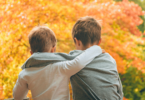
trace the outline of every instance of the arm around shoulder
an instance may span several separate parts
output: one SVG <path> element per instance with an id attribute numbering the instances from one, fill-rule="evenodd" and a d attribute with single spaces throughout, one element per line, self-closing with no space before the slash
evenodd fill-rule
<path id="1" fill-rule="evenodd" d="M 62 62 L 60 66 L 61 72 L 62 72 L 70 76 L 71 76 L 75 74 L 81 70 L 82 69 L 88 64 L 96 57 L 102 53 L 102 49 L 98 46 L 97 45 L 93 46 L 87 49 L 81 54 L 74 59 L 69 61 Z"/>

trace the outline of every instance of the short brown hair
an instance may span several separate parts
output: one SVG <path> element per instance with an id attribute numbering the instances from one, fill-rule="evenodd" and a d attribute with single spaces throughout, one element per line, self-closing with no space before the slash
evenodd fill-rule
<path id="1" fill-rule="evenodd" d="M 79 19 L 77 21 L 74 26 L 72 30 L 72 35 L 73 39 L 76 38 L 82 42 L 84 46 L 89 45 L 87 44 L 92 44 L 96 42 L 98 44 L 99 41 L 101 37 L 101 26 L 97 20 L 92 17 L 86 16 L 87 17 L 82 17 Z"/>
<path id="2" fill-rule="evenodd" d="M 47 52 L 51 49 L 50 48 L 56 45 L 56 40 L 54 32 L 52 30 L 45 26 L 36 26 L 38 27 L 34 27 L 28 36 L 29 40 L 29 42 L 31 49 L 32 52 Z"/>

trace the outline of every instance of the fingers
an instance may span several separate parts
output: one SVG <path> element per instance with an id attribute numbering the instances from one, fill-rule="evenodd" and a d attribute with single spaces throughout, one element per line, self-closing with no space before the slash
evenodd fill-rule
<path id="1" fill-rule="evenodd" d="M 102 49 L 102 53 L 106 53 L 104 49 Z"/>

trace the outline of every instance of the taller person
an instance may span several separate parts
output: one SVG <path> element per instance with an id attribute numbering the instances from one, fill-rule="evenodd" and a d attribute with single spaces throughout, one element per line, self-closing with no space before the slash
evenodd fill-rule
<path id="1" fill-rule="evenodd" d="M 107 53 L 103 53 L 95 58 L 93 61 L 86 66 L 80 71 L 76 74 L 71 77 L 70 79 L 72 87 L 73 93 L 73 100 L 122 100 L 123 98 L 123 93 L 122 84 L 117 70 L 116 61 Z M 78 20 L 75 24 L 72 30 L 72 36 L 74 40 L 75 44 L 80 45 L 79 47 L 75 47 L 80 50 L 85 50 L 90 47 L 91 44 L 95 43 L 100 44 L 101 40 L 101 27 L 97 20 L 91 17 L 83 17 L 79 19 Z"/>

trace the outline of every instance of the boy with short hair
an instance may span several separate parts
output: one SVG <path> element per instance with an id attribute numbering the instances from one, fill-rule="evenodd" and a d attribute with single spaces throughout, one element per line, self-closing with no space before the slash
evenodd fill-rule
<path id="1" fill-rule="evenodd" d="M 65 61 L 65 57 L 56 57 L 60 54 L 58 53 L 53 53 L 55 52 L 56 40 L 55 35 L 52 30 L 45 26 L 40 26 L 36 27 L 30 32 L 29 37 L 29 43 L 31 48 L 31 52 L 32 56 L 26 61 L 22 67 L 22 68 L 27 67 L 21 71 L 18 78 L 13 90 L 13 95 L 15 100 L 21 100 L 25 98 L 27 94 L 28 90 L 31 90 L 33 100 L 68 100 L 69 98 L 69 90 L 68 86 L 69 80 L 70 77 L 75 74 L 83 68 L 94 59 L 94 58 L 102 53 L 102 51 L 100 47 L 94 44 L 89 48 L 83 52 L 81 53 L 83 54 L 77 53 L 74 58 L 72 55 L 73 60 Z M 47 58 L 57 58 L 57 60 L 53 59 L 50 63 L 47 63 Z M 62 55 L 69 56 L 71 56 L 66 54 L 61 54 Z M 26 66 L 30 67 L 32 68 L 26 68 L 28 67 Z M 53 62 L 57 62 L 58 63 L 53 63 Z M 79 52 L 81 51 L 77 51 L 75 52 Z M 38 61 L 36 60 L 40 60 L 40 62 Z"/>
<path id="2" fill-rule="evenodd" d="M 95 58 L 92 62 L 87 65 L 81 70 L 76 74 L 71 77 L 70 79 L 72 87 L 73 95 L 73 99 L 76 100 L 121 100 L 123 99 L 123 95 L 122 84 L 120 78 L 118 74 L 116 63 L 114 59 L 107 53 L 103 53 L 105 54 L 101 54 Z M 101 41 L 101 27 L 98 21 L 91 17 L 90 17 L 86 16 L 88 17 L 83 17 L 79 19 L 78 20 L 75 24 L 72 31 L 72 36 L 74 40 L 76 48 L 79 50 L 84 50 L 95 44 L 99 45 Z M 24 64 L 23 68 L 26 69 L 30 67 L 33 67 L 34 63 L 33 65 L 32 61 L 36 61 L 40 64 L 44 63 L 48 64 L 48 63 L 61 61 L 68 60 L 72 59 L 80 53 L 81 51 L 73 51 L 68 55 L 58 54 L 52 57 L 51 58 L 49 53 L 45 58 L 41 59 L 38 58 L 37 55 L 36 55 L 29 59 L 27 63 Z M 48 57 L 49 55 L 49 59 Z"/>
<path id="3" fill-rule="evenodd" d="M 73 99 L 76 100 L 121 100 L 123 99 L 123 95 L 122 84 L 117 70 L 116 61 L 107 53 L 103 53 L 97 57 L 90 63 L 80 71 L 76 74 L 71 77 L 70 79 L 72 87 L 73 93 Z M 86 16 L 88 17 L 83 17 L 79 19 L 78 20 L 75 24 L 72 31 L 72 36 L 75 42 L 75 44 L 79 44 L 81 45 L 80 47 L 82 48 L 78 48 L 76 49 L 83 50 L 84 50 L 88 48 L 90 44 L 96 43 L 99 45 L 101 41 L 101 27 L 97 20 L 93 19 L 95 18 L 90 17 Z"/>

